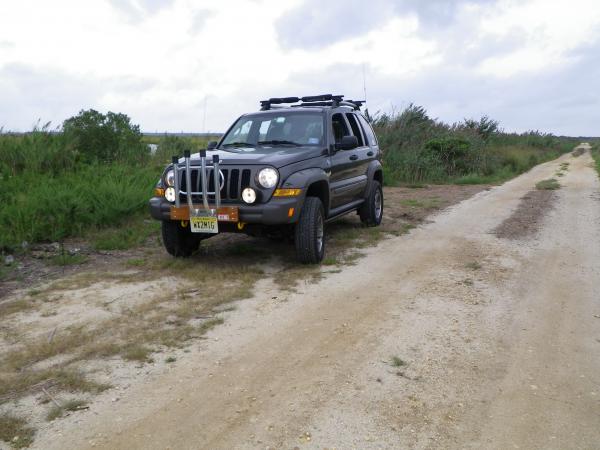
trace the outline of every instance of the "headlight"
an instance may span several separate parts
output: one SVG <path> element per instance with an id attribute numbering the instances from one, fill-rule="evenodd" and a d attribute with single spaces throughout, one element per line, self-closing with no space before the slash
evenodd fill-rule
<path id="1" fill-rule="evenodd" d="M 170 202 L 175 202 L 175 198 L 176 196 L 174 188 L 170 187 L 165 190 L 165 198 Z"/>
<path id="2" fill-rule="evenodd" d="M 242 197 L 243 201 L 249 204 L 253 204 L 256 200 L 256 192 L 254 189 L 247 187 L 249 188 L 245 188 L 242 192 Z"/>
<path id="3" fill-rule="evenodd" d="M 166 174 L 164 178 L 167 185 L 168 186 L 174 186 L 174 179 L 175 175 L 174 174 L 174 170 L 170 169 Z"/>
<path id="4" fill-rule="evenodd" d="M 264 168 L 259 172 L 257 177 L 259 185 L 263 187 L 268 189 L 272 188 L 276 186 L 278 181 L 278 173 L 275 169 L 271 168 Z"/>

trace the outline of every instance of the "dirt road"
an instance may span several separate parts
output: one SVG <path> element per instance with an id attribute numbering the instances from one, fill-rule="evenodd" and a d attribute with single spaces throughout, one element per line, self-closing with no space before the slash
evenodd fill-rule
<path id="1" fill-rule="evenodd" d="M 481 193 L 438 215 L 431 223 L 401 237 L 386 240 L 355 265 L 329 275 L 318 284 L 302 286 L 294 295 L 279 292 L 266 280 L 258 283 L 255 299 L 243 301 L 223 325 L 210 332 L 204 344 L 166 374 L 128 389 L 118 401 L 96 404 L 93 412 L 64 423 L 60 434 L 45 432 L 35 443 L 35 448 L 177 449 L 290 448 L 312 449 L 335 448 L 468 448 L 585 449 L 600 448 L 600 185 L 588 153 L 576 158 L 567 154 L 499 187 Z M 492 231 L 513 214 L 522 198 L 540 181 L 552 177 L 563 162 L 570 162 L 537 233 L 522 239 L 497 238 Z"/>

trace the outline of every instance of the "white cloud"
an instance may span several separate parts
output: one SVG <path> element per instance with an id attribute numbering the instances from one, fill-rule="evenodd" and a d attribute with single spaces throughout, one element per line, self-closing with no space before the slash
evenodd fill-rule
<path id="1" fill-rule="evenodd" d="M 598 25 L 600 21 L 600 4 L 595 0 L 582 0 L 560 1 L 535 0 L 527 2 L 502 1 L 490 9 L 479 23 L 479 33 L 483 36 L 499 39 L 515 36 L 520 42 L 520 46 L 509 53 L 501 55 L 493 55 L 483 61 L 477 69 L 483 74 L 504 77 L 509 77 L 522 72 L 536 72 L 563 66 L 573 63 L 572 51 L 580 46 L 597 40 L 600 36 Z"/>
<path id="2" fill-rule="evenodd" d="M 313 39 L 309 34 L 330 19 L 306 23 L 320 17 L 319 2 L 298 0 L 230 0 L 222 2 L 203 0 L 110 0 L 99 1 L 55 0 L 50 2 L 24 0 L 0 4 L 0 127 L 25 130 L 39 117 L 58 123 L 82 109 L 92 108 L 125 112 L 145 130 L 201 131 L 205 98 L 208 106 L 207 130 L 223 130 L 237 115 L 257 108 L 259 99 L 275 95 L 304 95 L 329 91 L 362 97 L 362 67 L 365 63 L 373 107 L 388 107 L 390 102 L 407 101 L 423 102 L 405 88 L 427 78 L 435 92 L 424 90 L 427 106 L 452 116 L 471 116 L 486 112 L 489 105 L 510 109 L 511 95 L 484 101 L 464 88 L 483 79 L 493 92 L 525 83 L 534 83 L 538 74 L 548 75 L 577 64 L 587 53 L 582 49 L 599 38 L 600 4 L 591 0 L 521 1 L 453 0 L 450 8 L 439 2 L 425 5 L 414 1 L 377 0 L 374 4 L 387 14 L 369 18 L 368 7 L 361 9 L 361 26 L 354 29 L 351 19 L 358 15 L 339 16 L 345 9 L 335 8 L 336 30 L 347 27 L 342 38 L 333 39 L 326 33 Z M 312 40 L 306 45 L 285 46 L 280 33 L 282 25 L 288 35 L 299 32 L 298 27 L 308 26 L 302 38 Z M 462 74 L 465 99 L 456 99 L 446 81 L 448 71 Z M 312 8 L 303 20 L 281 22 L 282 17 L 292 17 L 308 7 Z M 438 20 L 429 17 L 440 8 Z"/>

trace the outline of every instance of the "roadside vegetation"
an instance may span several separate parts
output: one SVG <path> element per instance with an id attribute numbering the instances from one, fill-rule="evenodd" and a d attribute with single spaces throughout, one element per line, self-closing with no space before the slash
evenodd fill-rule
<path id="1" fill-rule="evenodd" d="M 158 145 L 156 152 L 152 154 L 138 126 L 133 124 L 127 116 L 110 112 L 106 115 L 90 109 L 67 120 L 58 129 L 51 129 L 49 124 L 37 126 L 30 133 L 20 134 L 0 131 L 0 249 L 10 252 L 20 248 L 22 244 L 43 241 L 59 241 L 67 237 L 94 234 L 105 228 L 117 227 L 141 214 L 145 209 L 155 183 L 172 154 L 199 148 L 207 143 L 194 137 L 153 136 L 151 140 Z M 105 249 L 111 246 L 110 236 L 100 238 L 97 247 Z M 125 235 L 125 241 L 139 243 L 139 239 Z"/>
<path id="2" fill-rule="evenodd" d="M 597 141 L 590 142 L 592 146 L 591 151 L 592 156 L 595 162 L 595 166 L 597 171 L 600 177 L 600 140 L 597 140 Z"/>
<path id="3" fill-rule="evenodd" d="M 384 152 L 384 162 L 385 178 L 387 185 L 419 185 L 425 183 L 485 184 L 503 182 L 528 170 L 537 164 L 556 158 L 561 154 L 570 151 L 578 141 L 572 138 L 558 137 L 536 131 L 531 131 L 520 134 L 504 132 L 497 121 L 485 116 L 478 120 L 468 119 L 451 125 L 430 117 L 424 108 L 411 104 L 401 112 L 389 114 L 376 114 L 370 118 L 375 127 L 380 145 Z"/>
<path id="4" fill-rule="evenodd" d="M 21 249 L 24 245 L 42 241 L 59 241 L 72 236 L 90 237 L 96 250 L 119 250 L 139 245 L 157 230 L 156 224 L 144 223 L 147 199 L 151 196 L 153 186 L 171 155 L 205 147 L 206 141 L 199 137 L 157 136 L 143 136 L 139 128 L 126 115 L 109 112 L 105 114 L 89 109 L 67 120 L 54 130 L 48 124 L 37 126 L 30 133 L 14 134 L 0 130 L 0 242 L 0 251 L 11 253 Z M 386 184 L 420 186 L 430 183 L 482 184 L 500 182 L 522 173 L 538 163 L 551 159 L 572 148 L 574 140 L 536 132 L 512 134 L 501 131 L 498 122 L 486 117 L 450 125 L 429 117 L 425 109 L 411 104 L 400 113 L 376 115 L 370 118 L 376 129 L 382 150 Z M 155 152 L 151 152 L 148 144 L 156 144 Z"/>

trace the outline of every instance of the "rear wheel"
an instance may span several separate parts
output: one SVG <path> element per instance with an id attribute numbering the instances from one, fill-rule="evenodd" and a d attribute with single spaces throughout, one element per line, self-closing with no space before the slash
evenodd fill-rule
<path id="1" fill-rule="evenodd" d="M 325 252 L 324 213 L 324 209 L 321 200 L 316 197 L 307 197 L 302 208 L 299 219 L 295 227 L 295 245 L 297 258 L 299 262 L 307 264 L 316 264 L 322 261 Z"/>
<path id="2" fill-rule="evenodd" d="M 188 222 L 184 227 L 180 221 L 170 221 L 162 221 L 162 236 L 164 246 L 168 253 L 176 257 L 188 257 L 198 250 L 200 243 L 200 241 L 211 236 L 200 233 L 192 233 Z"/>
<path id="3" fill-rule="evenodd" d="M 371 183 L 370 189 L 367 197 L 364 202 L 358 210 L 361 221 L 366 225 L 372 227 L 380 225 L 383 217 L 383 205 L 384 207 L 383 194 L 381 185 L 378 181 L 374 180 Z"/>

